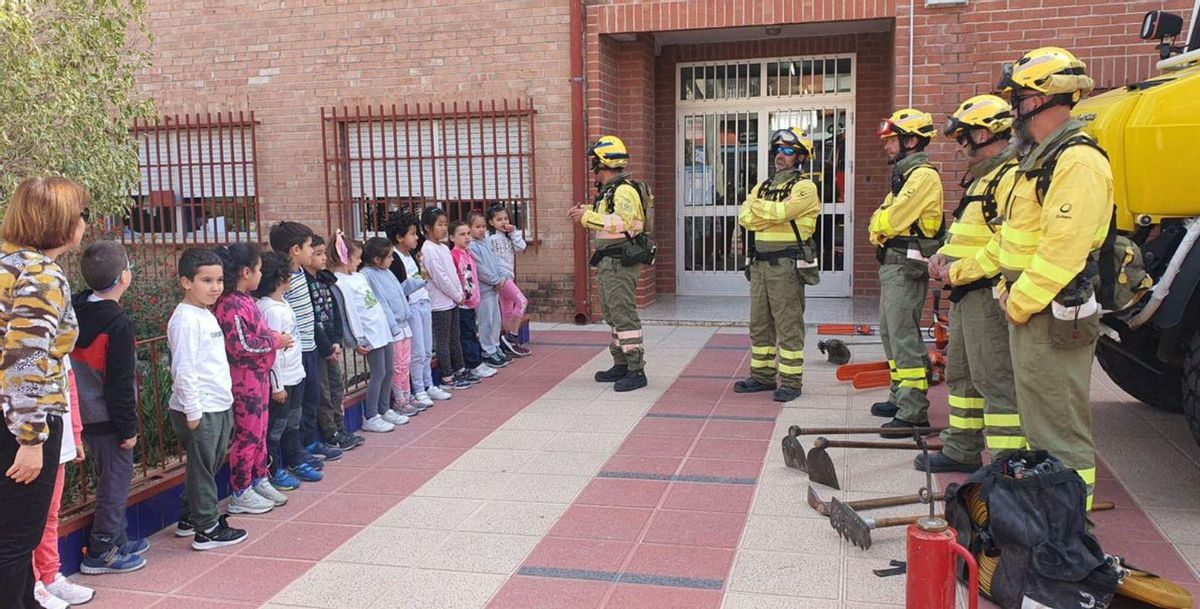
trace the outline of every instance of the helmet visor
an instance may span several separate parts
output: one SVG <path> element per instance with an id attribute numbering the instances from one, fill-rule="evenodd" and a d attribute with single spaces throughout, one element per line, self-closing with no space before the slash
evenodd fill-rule
<path id="1" fill-rule="evenodd" d="M 895 137 L 900 135 L 900 131 L 897 127 L 894 122 L 888 119 L 882 121 L 880 126 L 876 133 L 877 136 L 881 138 Z"/>

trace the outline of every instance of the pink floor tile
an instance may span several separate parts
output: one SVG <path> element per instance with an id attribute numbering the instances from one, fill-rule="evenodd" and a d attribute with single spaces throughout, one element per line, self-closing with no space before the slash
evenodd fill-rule
<path id="1" fill-rule="evenodd" d="M 397 467 L 391 458 L 399 449 L 394 446 L 380 446 L 369 443 L 365 443 L 352 450 L 345 452 L 342 460 L 338 462 L 354 467 Z"/>
<path id="2" fill-rule="evenodd" d="M 677 482 L 672 484 L 662 505 L 664 509 L 741 513 L 748 512 L 754 493 L 755 486 L 749 485 L 736 485 Z"/>
<path id="3" fill-rule="evenodd" d="M 646 523 L 650 518 L 652 510 L 627 508 L 580 506 L 576 505 L 568 509 L 552 529 L 550 535 L 565 537 L 632 541 L 637 539 Z"/>
<path id="4" fill-rule="evenodd" d="M 412 443 L 414 447 L 472 448 L 486 436 L 490 434 L 493 430 L 467 429 L 448 429 L 438 428 L 429 431 Z"/>
<path id="5" fill-rule="evenodd" d="M 431 430 L 426 429 L 410 428 L 406 425 L 398 428 L 391 432 L 383 433 L 379 433 L 363 432 L 362 435 L 366 438 L 367 444 L 374 446 L 390 446 L 399 448 L 410 444 L 423 434 Z"/>
<path id="6" fill-rule="evenodd" d="M 94 577 L 72 577 L 80 584 L 95 588 L 95 595 L 92 601 L 86 604 L 87 609 L 142 609 L 150 607 L 164 599 L 163 595 L 112 588 L 100 587 L 96 585 Z"/>
<path id="7" fill-rule="evenodd" d="M 304 511 L 297 514 L 294 520 L 298 522 L 311 522 L 354 525 L 368 525 L 399 502 L 401 498 L 395 496 L 355 494 L 334 494 L 320 500 Z"/>
<path id="8" fill-rule="evenodd" d="M 442 470 L 457 459 L 466 451 L 462 448 L 416 447 L 404 447 L 392 454 L 392 461 L 399 466 L 414 469 Z"/>
<path id="9" fill-rule="evenodd" d="M 1193 583 L 1197 581 L 1191 569 L 1185 561 L 1176 551 L 1171 544 L 1163 542 L 1137 542 L 1125 541 L 1117 548 L 1111 549 L 1105 546 L 1105 551 L 1119 555 L 1132 565 L 1144 570 L 1180 583 Z"/>
<path id="10" fill-rule="evenodd" d="M 391 495 L 402 497 L 407 496 L 419 488 L 439 472 L 430 470 L 382 468 L 364 470 L 361 474 L 341 488 L 340 492 L 349 493 Z"/>
<path id="11" fill-rule="evenodd" d="M 674 475 L 683 461 L 681 457 L 626 456 L 622 455 L 615 455 L 603 466 L 602 471 L 625 472 L 633 472 L 666 475 Z"/>
<path id="12" fill-rule="evenodd" d="M 365 467 L 353 467 L 343 464 L 340 461 L 328 463 L 322 471 L 323 479 L 319 482 L 311 484 L 315 487 L 319 486 L 322 492 L 332 492 L 342 488 L 348 483 L 369 469 Z"/>
<path id="13" fill-rule="evenodd" d="M 739 478 L 756 479 L 763 468 L 761 460 L 745 461 L 718 459 L 708 459 L 689 457 L 684 461 L 680 473 L 686 475 L 714 476 Z"/>
<path id="14" fill-rule="evenodd" d="M 705 414 L 717 403 L 720 394 L 710 391 L 700 391 L 670 390 L 659 398 L 649 412 L 667 412 Z M 671 410 L 663 410 L 669 408 Z"/>
<path id="15" fill-rule="evenodd" d="M 731 384 L 731 380 L 727 378 L 718 379 L 708 378 L 698 378 L 680 377 L 672 383 L 667 392 L 683 391 L 698 392 L 718 395 L 725 391 Z"/>
<path id="16" fill-rule="evenodd" d="M 281 519 L 271 519 L 265 518 L 278 511 L 286 511 L 289 507 L 278 507 L 267 514 L 260 515 L 234 514 L 230 515 L 228 521 L 230 526 L 242 529 L 247 531 L 247 540 L 239 544 L 210 550 L 205 552 L 217 554 L 240 554 L 249 543 L 268 534 L 285 522 Z M 166 541 L 168 547 L 182 549 L 189 549 L 186 544 L 191 542 L 191 537 L 184 539 L 173 537 Z M 298 513 L 293 509 L 290 514 L 279 514 L 285 518 Z"/>
<path id="17" fill-rule="evenodd" d="M 524 563 L 525 566 L 615 572 L 620 570 L 634 546 L 633 542 L 569 538 L 548 536 L 542 539 Z"/>
<path id="18" fill-rule="evenodd" d="M 606 582 L 515 576 L 506 583 L 488 605 L 488 609 L 594 609 L 600 606 L 605 596 L 614 585 Z"/>
<path id="19" fill-rule="evenodd" d="M 277 520 L 289 520 L 310 507 L 328 495 L 328 493 L 315 491 L 319 484 L 311 484 L 292 491 L 284 492 L 289 502 L 283 506 L 278 507 L 266 514 L 254 516 L 254 519 Z"/>
<path id="20" fill-rule="evenodd" d="M 656 435 L 670 435 L 693 438 L 699 434 L 704 425 L 705 421 L 701 419 L 684 419 L 647 417 L 641 420 L 630 433 Z"/>
<path id="21" fill-rule="evenodd" d="M 735 548 L 746 520 L 745 514 L 736 514 L 708 512 L 658 510 L 655 514 L 643 539 L 645 542 L 704 546 L 723 548 Z"/>
<path id="22" fill-rule="evenodd" d="M 305 522 L 287 522 L 265 535 L 254 537 L 237 547 L 244 546 L 239 555 L 319 561 L 363 529 L 359 526 L 352 526 Z"/>
<path id="23" fill-rule="evenodd" d="M 243 609 L 249 607 L 257 607 L 262 603 L 252 602 L 241 603 L 230 601 L 217 601 L 207 598 L 184 597 L 173 595 L 165 598 L 155 606 L 155 609 Z M 92 607 L 89 603 L 88 607 Z"/>
<path id="24" fill-rule="evenodd" d="M 749 351 L 751 344 L 750 338 L 748 334 L 724 334 L 714 334 L 706 343 L 705 348 L 714 347 L 742 347 Z M 711 351 L 719 353 L 726 350 L 712 349 Z"/>
<path id="25" fill-rule="evenodd" d="M 677 457 L 684 456 L 692 446 L 693 438 L 689 437 L 629 434 L 618 450 L 616 454 L 627 456 L 646 456 Z"/>
<path id="26" fill-rule="evenodd" d="M 1143 542 L 1148 540 L 1165 541 L 1158 529 L 1146 514 L 1135 507 L 1119 507 L 1110 511 L 1094 512 L 1088 516 L 1096 526 L 1095 532 L 1105 551 L 1122 556 L 1122 545 L 1127 542 Z"/>
<path id="27" fill-rule="evenodd" d="M 510 413 L 504 413 L 500 414 L 485 412 L 464 411 L 453 415 L 445 420 L 443 424 L 446 428 L 481 429 L 495 430 L 499 427 L 511 417 Z"/>
<path id="28" fill-rule="evenodd" d="M 178 591 L 183 595 L 207 598 L 217 598 L 236 601 L 265 602 L 312 567 L 314 563 L 305 561 L 280 560 L 258 557 L 246 557 L 234 556 Z"/>
<path id="29" fill-rule="evenodd" d="M 637 545 L 630 561 L 624 569 L 624 573 L 719 580 L 724 581 L 729 573 L 735 551 L 731 549 L 673 545 L 664 545 L 644 543 Z"/>
<path id="30" fill-rule="evenodd" d="M 577 505 L 591 505 L 652 508 L 657 506 L 667 490 L 670 483 L 663 481 L 597 478 L 590 483 L 576 500 Z"/>
<path id="31" fill-rule="evenodd" d="M 734 439 L 767 440 L 771 438 L 775 426 L 774 422 L 764 421 L 746 421 L 710 420 L 699 435 L 703 438 L 723 438 Z"/>
<path id="32" fill-rule="evenodd" d="M 704 458 L 718 458 L 753 461 L 761 461 L 764 457 L 769 444 L 769 441 L 730 439 L 708 439 L 701 437 L 691 451 L 690 456 Z"/>
<path id="33" fill-rule="evenodd" d="M 699 590 L 640 585 L 617 585 L 612 595 L 604 606 L 611 609 L 715 609 L 721 606 L 722 592 L 712 590 Z"/>
<path id="34" fill-rule="evenodd" d="M 191 539 L 178 539 L 179 549 L 165 547 L 161 544 L 151 549 L 145 556 L 148 563 L 146 567 L 135 574 L 113 574 L 89 576 L 79 582 L 87 585 L 138 591 L 165 593 L 174 591 L 202 573 L 233 557 L 224 554 L 192 551 L 188 545 Z"/>
<path id="35" fill-rule="evenodd" d="M 712 410 L 712 414 L 719 415 L 766 417 L 776 418 L 783 408 L 775 402 L 763 402 L 765 394 L 735 394 L 731 392 L 724 395 Z"/>

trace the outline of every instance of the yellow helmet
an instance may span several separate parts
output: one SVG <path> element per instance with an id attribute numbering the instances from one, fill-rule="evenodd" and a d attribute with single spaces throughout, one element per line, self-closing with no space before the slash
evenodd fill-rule
<path id="1" fill-rule="evenodd" d="M 889 118 L 884 120 L 877 134 L 882 139 L 900 136 L 911 136 L 932 139 L 936 133 L 931 114 L 915 109 L 905 108 L 895 111 Z"/>
<path id="2" fill-rule="evenodd" d="M 993 135 L 1002 134 L 1011 130 L 1013 121 L 1012 107 L 1000 97 L 993 95 L 978 95 L 965 100 L 949 117 L 943 132 L 946 136 L 954 138 L 961 137 L 965 131 L 975 128 L 985 128 Z"/>
<path id="3" fill-rule="evenodd" d="M 788 147 L 794 147 L 798 148 L 811 158 L 813 153 L 813 143 L 811 138 L 799 127 L 793 127 L 785 129 L 780 129 L 773 132 L 770 139 L 770 145 L 772 149 L 777 145 L 782 145 Z"/>
<path id="4" fill-rule="evenodd" d="M 627 167 L 629 156 L 626 147 L 622 140 L 612 135 L 604 135 L 589 147 L 588 152 L 592 159 L 593 170 L 598 170 L 602 167 L 612 169 L 621 169 Z"/>
<path id="5" fill-rule="evenodd" d="M 1021 89 L 1031 89 L 1046 95 L 1070 94 L 1072 103 L 1077 102 L 1094 88 L 1094 81 L 1086 74 L 1086 64 L 1064 49 L 1057 47 L 1043 47 L 1031 51 L 1022 56 L 1002 78 L 1000 87 L 1004 93 L 1014 93 Z"/>

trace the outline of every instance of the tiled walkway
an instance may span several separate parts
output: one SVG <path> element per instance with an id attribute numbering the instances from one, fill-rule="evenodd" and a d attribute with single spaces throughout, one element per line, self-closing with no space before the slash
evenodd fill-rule
<path id="1" fill-rule="evenodd" d="M 197 553 L 167 531 L 154 538 L 147 569 L 135 574 L 81 579 L 101 588 L 93 607 L 275 607 L 461 609 L 573 608 L 736 609 L 876 608 L 903 605 L 904 577 L 877 578 L 871 571 L 905 556 L 902 528 L 874 532 L 874 546 L 866 553 L 843 542 L 805 502 L 807 476 L 784 467 L 777 443 L 789 424 L 879 424 L 866 409 L 882 392 L 855 392 L 833 380 L 833 368 L 810 353 L 804 397 L 781 408 L 766 395 L 733 395 L 730 382 L 743 374 L 749 344 L 743 330 L 684 327 L 648 327 L 650 388 L 621 396 L 591 380 L 592 371 L 608 366 L 607 333 L 561 327 L 537 331 L 536 355 L 507 368 L 495 379 L 443 403 L 392 434 L 370 434 L 368 444 L 326 468 L 327 480 L 292 493 L 290 504 L 262 517 L 235 517 L 233 524 L 249 528 L 252 540 L 224 551 Z M 1117 501 L 1119 510 L 1095 516 L 1105 548 L 1187 584 L 1200 596 L 1193 565 L 1200 563 L 1200 513 L 1193 500 L 1200 495 L 1200 456 L 1179 419 L 1135 404 L 1098 373 L 1095 381 L 1096 433 L 1104 462 L 1098 498 Z M 924 482 L 907 452 L 831 449 L 844 491 L 820 490 L 824 497 L 862 498 L 911 493 Z M 935 418 L 944 416 L 945 393 L 934 390 Z M 876 516 L 919 513 L 913 506 L 872 512 Z M 874 346 L 854 350 L 859 361 L 874 357 Z"/>

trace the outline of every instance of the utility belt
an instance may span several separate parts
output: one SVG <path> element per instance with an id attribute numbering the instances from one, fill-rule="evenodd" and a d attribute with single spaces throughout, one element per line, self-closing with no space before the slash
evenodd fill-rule
<path id="1" fill-rule="evenodd" d="M 797 247 L 790 247 L 783 250 L 770 252 L 756 251 L 752 254 L 752 262 L 764 262 L 773 266 L 777 265 L 780 260 L 786 259 L 794 263 L 803 259 L 802 251 Z"/>
<path id="2" fill-rule="evenodd" d="M 999 283 L 997 277 L 979 279 L 970 283 L 959 286 L 952 286 L 950 290 L 949 299 L 951 303 L 959 303 L 966 295 L 979 290 L 990 290 Z"/>
<path id="3" fill-rule="evenodd" d="M 590 266 L 596 267 L 606 258 L 620 258 L 622 255 L 622 248 L 620 244 L 613 245 L 594 251 L 594 252 L 589 261 Z"/>
<path id="4" fill-rule="evenodd" d="M 596 267 L 606 258 L 617 258 L 622 266 L 633 266 L 641 264 L 653 265 L 656 253 L 656 247 L 643 232 L 633 236 L 626 232 L 626 239 L 620 242 L 608 245 L 595 251 L 589 261 L 591 267 Z"/>
<path id="5" fill-rule="evenodd" d="M 884 264 L 888 249 L 898 253 L 908 258 L 913 258 L 917 253 L 923 261 L 936 254 L 942 245 L 941 238 L 932 238 L 908 236 L 906 237 L 896 237 L 889 240 L 882 246 L 876 249 L 876 259 L 880 264 Z"/>

